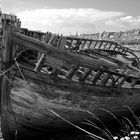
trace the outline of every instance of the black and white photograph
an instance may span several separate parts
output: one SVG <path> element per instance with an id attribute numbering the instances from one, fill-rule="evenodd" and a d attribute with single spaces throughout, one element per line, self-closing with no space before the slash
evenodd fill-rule
<path id="1" fill-rule="evenodd" d="M 0 140 L 140 140 L 140 0 L 0 0 Z"/>

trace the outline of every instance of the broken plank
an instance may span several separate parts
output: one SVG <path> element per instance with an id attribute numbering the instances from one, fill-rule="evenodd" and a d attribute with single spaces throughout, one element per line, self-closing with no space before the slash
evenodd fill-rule
<path id="1" fill-rule="evenodd" d="M 18 33 L 14 33 L 12 37 L 12 41 L 15 43 L 20 44 L 26 47 L 37 50 L 38 51 L 44 53 L 48 56 L 50 56 L 60 60 L 64 61 L 65 64 L 70 64 L 68 65 L 76 64 L 82 67 L 82 66 L 84 67 L 91 68 L 100 67 L 102 64 L 102 62 L 101 62 L 97 59 L 89 57 L 88 56 L 79 54 L 66 51 L 67 50 L 60 49 L 56 47 L 52 47 L 52 45 L 47 44 L 38 40 L 28 37 L 24 35 L 22 35 Z M 104 61 L 104 65 L 111 66 L 109 67 L 117 69 L 118 67 L 115 65 L 110 65 L 109 63 L 105 62 Z"/>
<path id="2" fill-rule="evenodd" d="M 91 73 L 91 69 L 89 69 L 87 68 L 80 79 L 78 80 L 81 81 L 85 81 L 85 80 L 89 75 Z"/>
<path id="3" fill-rule="evenodd" d="M 69 79 L 71 79 L 75 73 L 78 69 L 79 67 L 75 65 L 76 66 L 73 66 L 65 77 Z"/>

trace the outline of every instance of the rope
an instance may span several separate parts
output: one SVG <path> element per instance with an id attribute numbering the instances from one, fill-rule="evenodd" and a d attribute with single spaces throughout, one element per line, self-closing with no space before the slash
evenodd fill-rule
<path id="1" fill-rule="evenodd" d="M 16 65 L 24 81 L 25 81 L 25 78 L 23 74 L 17 61 L 15 59 L 15 64 L 14 64 L 8 69 L 4 71 L 1 73 L 0 72 L 0 76 L 4 76 L 2 75 L 7 76 L 5 74 L 11 70 L 13 68 L 14 68 L 15 65 Z M 6 79 L 7 79 L 7 78 L 6 77 Z"/>
<path id="2" fill-rule="evenodd" d="M 15 61 L 15 63 L 9 68 L 1 73 L 0 72 L 0 76 L 4 76 L 10 84 L 15 86 L 11 80 L 6 76 L 6 73 L 10 71 L 11 69 L 15 67 L 15 65 L 16 65 L 20 73 L 21 74 L 23 79 L 25 80 L 24 76 L 21 70 L 17 61 L 16 62 L 16 58 L 14 59 Z M 15 123 L 15 128 L 16 126 L 15 130 L 16 128 L 15 133 L 15 140 L 17 139 L 18 131 L 17 123 L 16 116 L 12 107 L 10 100 L 9 101 L 9 105 L 12 111 L 12 113 L 14 117 Z M 10 62 L 5 62 L 7 63 L 0 61 L 3 63 L 7 64 Z"/>
<path id="3" fill-rule="evenodd" d="M 14 85 L 10 80 L 5 74 L 3 74 L 4 76 L 8 81 L 11 85 Z"/>
<path id="4" fill-rule="evenodd" d="M 17 59 L 17 57 L 21 55 L 21 54 L 27 50 L 28 49 L 24 49 L 16 55 L 15 59 Z"/>
<path id="5" fill-rule="evenodd" d="M 22 77 L 24 81 L 26 81 L 25 78 L 23 74 L 17 61 L 15 61 L 15 63 Z"/>
<path id="6" fill-rule="evenodd" d="M 4 61 L 0 60 L 0 63 L 2 63 L 2 66 L 7 66 L 7 65 L 11 63 L 9 62 L 14 62 L 14 64 L 4 71 L 1 70 L 0 77 L 3 76 L 5 77 L 10 84 L 15 86 L 13 82 L 12 83 L 13 79 L 12 81 L 6 76 L 6 73 L 10 71 L 10 70 L 16 66 L 18 69 L 21 75 L 25 82 L 25 78 L 23 74 L 17 61 L 17 58 L 27 49 L 25 49 L 23 50 L 18 54 L 17 55 L 12 61 Z M 15 137 L 15 140 L 17 140 L 18 132 L 18 130 L 17 123 L 18 125 L 15 113 L 11 104 L 10 99 L 8 103 L 11 109 L 15 122 L 15 135 L 14 133 Z"/>
<path id="7" fill-rule="evenodd" d="M 11 70 L 15 65 L 14 63 L 10 68 L 1 73 L 0 72 L 0 76 L 2 76 Z"/>

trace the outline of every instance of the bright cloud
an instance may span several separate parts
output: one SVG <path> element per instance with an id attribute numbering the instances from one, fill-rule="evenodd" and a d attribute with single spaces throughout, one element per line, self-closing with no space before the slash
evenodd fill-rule
<path id="1" fill-rule="evenodd" d="M 114 20 L 109 20 L 105 22 L 106 25 L 114 27 L 114 28 L 120 26 L 120 28 L 125 29 L 136 28 L 140 28 L 140 16 L 132 17 L 134 16 L 124 16 L 126 17 L 117 18 Z"/>
<path id="2" fill-rule="evenodd" d="M 29 11 L 25 11 L 17 13 L 17 16 L 21 19 L 22 23 L 22 27 L 24 27 L 35 30 L 50 31 L 54 32 L 55 33 L 63 33 L 65 34 L 74 33 L 77 31 L 86 33 L 91 30 L 93 31 L 93 26 L 95 26 L 100 32 L 100 27 L 102 26 L 97 26 L 99 22 L 103 24 L 102 27 L 106 21 L 112 21 L 117 18 L 121 18 L 124 14 L 125 13 L 114 11 L 103 11 L 90 8 L 86 9 L 81 8 L 77 9 L 72 8 L 70 9 L 38 9 Z"/>

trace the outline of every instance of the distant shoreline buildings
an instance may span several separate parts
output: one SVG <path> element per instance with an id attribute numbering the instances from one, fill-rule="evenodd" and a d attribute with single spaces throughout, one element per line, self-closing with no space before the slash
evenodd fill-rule
<path id="1" fill-rule="evenodd" d="M 81 34 L 77 36 L 83 38 L 95 39 L 106 40 L 115 41 L 123 45 L 139 45 L 140 43 L 140 29 L 134 29 L 130 30 L 117 32 L 105 32 L 105 31 L 101 33 L 87 34 Z"/>

